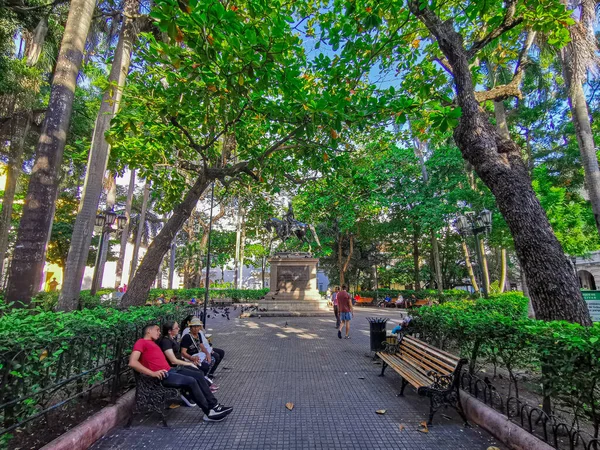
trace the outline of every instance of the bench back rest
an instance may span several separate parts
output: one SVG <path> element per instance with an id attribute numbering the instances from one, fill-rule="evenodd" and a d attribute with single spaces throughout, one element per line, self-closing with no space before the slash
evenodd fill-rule
<path id="1" fill-rule="evenodd" d="M 441 375 L 451 375 L 459 364 L 460 358 L 441 350 L 415 338 L 410 336 L 404 336 L 399 347 L 399 352 L 403 360 L 410 364 L 417 370 L 426 376 L 429 371 L 433 371 Z"/>

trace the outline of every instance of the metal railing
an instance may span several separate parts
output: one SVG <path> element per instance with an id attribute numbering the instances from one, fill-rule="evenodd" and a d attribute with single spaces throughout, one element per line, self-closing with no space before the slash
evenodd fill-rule
<path id="1" fill-rule="evenodd" d="M 114 330 L 54 340 L 41 343 L 32 342 L 31 346 L 7 351 L 0 354 L 0 438 L 6 439 L 6 434 L 30 424 L 57 411 L 62 407 L 66 407 L 76 399 L 87 397 L 88 402 L 92 399 L 106 399 L 113 403 L 124 390 L 132 384 L 131 370 L 128 366 L 128 358 L 135 341 L 141 337 L 142 329 L 148 323 L 142 322 L 119 327 Z M 178 320 L 182 318 L 166 315 L 155 320 L 161 324 L 167 320 Z"/>
<path id="2" fill-rule="evenodd" d="M 472 396 L 506 416 L 514 423 L 558 450 L 600 450 L 600 439 L 594 437 L 590 434 L 580 429 L 574 424 L 569 425 L 564 419 L 554 415 L 550 415 L 538 407 L 529 405 L 516 397 L 505 397 L 499 393 L 489 380 L 484 380 L 465 371 L 461 373 L 460 382 L 461 388 Z"/>

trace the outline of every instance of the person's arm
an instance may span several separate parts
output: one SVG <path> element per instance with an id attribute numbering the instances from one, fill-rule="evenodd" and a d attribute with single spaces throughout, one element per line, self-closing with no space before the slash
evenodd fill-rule
<path id="1" fill-rule="evenodd" d="M 181 360 L 177 358 L 172 349 L 169 349 L 164 351 L 164 353 L 167 359 L 171 364 L 175 365 L 188 366 L 196 368 L 196 364 L 194 362 L 186 361 Z M 193 358 L 188 358 L 190 359 L 194 358 L 192 357 Z"/>
<path id="2" fill-rule="evenodd" d="M 166 376 L 167 370 L 160 370 L 155 372 L 149 369 L 142 365 L 139 359 L 142 352 L 134 350 L 130 356 L 129 363 L 129 367 L 130 367 L 140 373 L 153 377 L 162 379 Z"/>
<path id="3" fill-rule="evenodd" d="M 206 355 L 206 359 L 209 364 L 211 363 L 211 353 L 207 351 L 206 346 L 205 348 L 204 344 L 200 343 L 200 348 L 202 352 Z"/>

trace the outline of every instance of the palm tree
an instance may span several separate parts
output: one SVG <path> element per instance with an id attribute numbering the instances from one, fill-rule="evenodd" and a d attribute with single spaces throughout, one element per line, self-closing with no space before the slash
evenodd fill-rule
<path id="1" fill-rule="evenodd" d="M 28 191 L 19 228 L 5 296 L 6 302 L 21 301 L 28 303 L 40 284 L 46 251 L 46 246 L 54 213 L 61 164 L 71 117 L 77 77 L 82 62 L 85 43 L 95 6 L 95 0 L 72 0 L 53 79 L 48 107 L 41 135 L 36 150 L 35 164 L 32 170 Z"/>
<path id="2" fill-rule="evenodd" d="M 128 74 L 133 46 L 137 38 L 139 20 L 133 18 L 139 10 L 139 0 L 126 0 L 124 8 L 123 21 L 109 77 L 109 83 L 104 93 L 100 109 L 96 120 L 89 157 L 83 194 L 80 205 L 80 209 L 74 227 L 64 279 L 58 306 L 60 310 L 72 310 L 77 307 L 82 281 L 92 236 L 96 213 L 102 191 L 102 182 L 109 158 L 110 146 L 104 137 L 110 126 L 110 122 L 118 110 L 123 88 Z"/>
<path id="3" fill-rule="evenodd" d="M 591 0 L 578 0 L 574 5 L 569 5 L 566 0 L 563 0 L 566 6 L 570 6 L 579 9 L 579 19 L 574 17 L 575 22 L 569 29 L 572 41 L 559 51 L 568 92 L 570 109 L 584 169 L 586 185 L 593 211 L 597 228 L 600 234 L 600 171 L 591 124 L 588 106 L 583 86 L 588 69 L 598 66 L 597 46 L 595 34 L 595 2 Z"/>

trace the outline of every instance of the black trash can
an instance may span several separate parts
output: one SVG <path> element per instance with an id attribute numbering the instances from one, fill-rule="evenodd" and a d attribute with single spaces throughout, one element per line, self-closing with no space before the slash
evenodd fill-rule
<path id="1" fill-rule="evenodd" d="M 390 319 L 386 318 L 380 318 L 366 317 L 370 324 L 370 351 L 377 351 L 381 350 L 381 346 L 382 342 L 386 341 L 386 322 Z"/>

